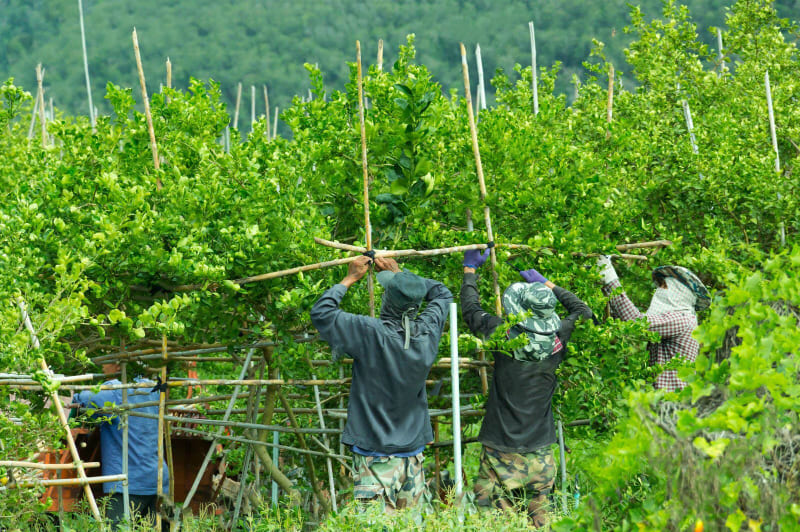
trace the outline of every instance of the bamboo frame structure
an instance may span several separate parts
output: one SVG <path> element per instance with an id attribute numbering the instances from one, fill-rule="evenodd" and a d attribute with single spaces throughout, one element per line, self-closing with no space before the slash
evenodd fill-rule
<path id="1" fill-rule="evenodd" d="M 160 170 L 160 162 L 152 118 L 147 90 L 145 77 L 142 64 L 137 33 L 135 27 L 132 34 L 133 45 L 141 89 L 146 120 L 150 141 L 151 149 L 155 170 Z M 157 176 L 157 190 L 161 190 L 162 184 L 160 176 Z"/>

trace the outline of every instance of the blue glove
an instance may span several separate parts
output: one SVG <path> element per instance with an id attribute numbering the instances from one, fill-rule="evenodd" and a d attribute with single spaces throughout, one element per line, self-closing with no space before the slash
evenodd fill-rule
<path id="1" fill-rule="evenodd" d="M 465 251 L 464 255 L 464 259 L 462 263 L 464 267 L 469 267 L 477 269 L 484 264 L 490 255 L 490 248 L 486 248 L 482 253 L 478 250 L 469 250 Z"/>
<path id="2" fill-rule="evenodd" d="M 529 283 L 544 283 L 548 281 L 545 277 L 536 270 L 537 269 L 530 269 L 519 272 L 523 279 Z"/>

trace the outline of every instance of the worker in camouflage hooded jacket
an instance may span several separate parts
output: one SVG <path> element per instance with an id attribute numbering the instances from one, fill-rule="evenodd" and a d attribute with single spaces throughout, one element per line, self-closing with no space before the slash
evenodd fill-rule
<path id="1" fill-rule="evenodd" d="M 660 334 L 660 341 L 648 343 L 650 365 L 664 365 L 678 355 L 691 363 L 696 359 L 699 349 L 699 343 L 691 336 L 698 324 L 696 313 L 709 307 L 710 303 L 709 292 L 697 276 L 688 269 L 678 266 L 663 266 L 653 269 L 652 279 L 656 287 L 648 310 L 644 314 L 631 302 L 625 292 L 621 292 L 621 285 L 609 256 L 602 256 L 597 259 L 603 281 L 602 291 L 606 296 L 610 296 L 609 305 L 613 316 L 624 321 L 640 319 L 647 320 L 648 330 Z M 668 391 L 676 391 L 686 386 L 685 382 L 678 378 L 676 370 L 665 370 L 657 376 L 654 387 Z"/>
<path id="2" fill-rule="evenodd" d="M 553 486 L 555 474 L 554 459 L 551 447 L 556 438 L 551 402 L 557 383 L 555 372 L 566 353 L 566 347 L 578 318 L 592 318 L 592 313 L 586 304 L 571 292 L 552 283 L 533 268 L 519 273 L 527 283 L 515 283 L 508 287 L 502 297 L 503 310 L 507 316 L 529 312 L 532 316 L 509 328 L 506 333 L 509 340 L 526 334 L 526 343 L 510 352 L 494 351 L 494 370 L 483 423 L 478 438 L 483 445 L 478 478 L 474 485 L 476 504 L 481 507 L 513 508 L 517 500 L 526 499 L 529 518 L 536 527 L 545 526 L 547 497 Z M 504 319 L 484 311 L 480 304 L 476 271 L 485 261 L 489 252 L 488 248 L 484 253 L 469 251 L 465 253 L 461 303 L 463 319 L 473 334 L 488 336 L 505 323 Z M 555 311 L 557 301 L 567 309 L 567 316 L 561 320 Z"/>
<path id="3" fill-rule="evenodd" d="M 338 307 L 349 287 L 363 277 L 368 270 L 370 259 L 364 256 L 351 263 L 346 277 L 324 293 L 311 310 L 311 319 L 323 339 L 328 342 L 334 352 L 346 353 L 353 358 L 352 379 L 349 398 L 347 422 L 342 437 L 343 443 L 350 445 L 354 454 L 354 498 L 361 501 L 381 500 L 387 512 L 417 504 L 426 494 L 423 466 L 423 452 L 425 445 L 433 439 L 428 409 L 425 381 L 436 358 L 452 294 L 442 283 L 400 270 L 395 260 L 379 257 L 374 260 L 378 280 L 384 289 L 380 318 L 374 318 L 348 313 Z M 423 301 L 427 305 L 420 313 Z"/>

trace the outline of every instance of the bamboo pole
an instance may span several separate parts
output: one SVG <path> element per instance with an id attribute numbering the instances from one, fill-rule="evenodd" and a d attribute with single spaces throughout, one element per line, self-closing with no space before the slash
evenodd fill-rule
<path id="1" fill-rule="evenodd" d="M 122 415 L 123 430 L 122 439 L 122 472 L 126 478 L 123 482 L 123 493 L 124 515 L 126 521 L 130 521 L 130 502 L 129 483 L 127 479 L 129 468 L 129 418 L 127 410 Z M 127 373 L 127 362 L 121 362 L 121 382 L 126 385 L 128 384 Z M 123 387 L 122 394 L 122 406 L 129 407 L 128 398 L 128 389 Z"/>
<path id="2" fill-rule="evenodd" d="M 172 64 L 168 56 L 166 62 L 166 84 L 168 89 L 172 89 Z M 170 102 L 170 97 L 168 94 L 165 99 L 165 101 L 168 105 Z"/>
<path id="3" fill-rule="evenodd" d="M 159 396 L 158 433 L 157 461 L 158 465 L 157 478 L 157 500 L 162 502 L 163 496 L 164 443 L 165 429 L 165 417 L 167 393 L 163 385 L 167 382 L 167 362 L 168 358 L 166 333 L 162 333 L 162 355 L 163 363 L 161 370 Z M 156 529 L 161 531 L 162 521 L 161 512 L 156 512 Z"/>
<path id="4" fill-rule="evenodd" d="M 263 87 L 263 91 L 265 103 L 265 111 L 266 131 L 266 135 L 268 141 L 271 137 L 270 134 L 270 106 L 269 102 L 268 89 L 266 83 Z"/>
<path id="5" fill-rule="evenodd" d="M 610 127 L 612 122 L 613 116 L 614 85 L 615 81 L 615 71 L 613 65 L 609 65 L 608 99 L 607 102 L 607 123 L 608 125 L 606 134 L 606 138 L 609 139 L 611 135 Z"/>
<path id="6" fill-rule="evenodd" d="M 769 75 L 769 71 L 765 71 L 765 86 L 768 109 L 768 114 L 772 146 L 775 153 L 775 160 L 774 167 L 776 173 L 780 174 L 781 170 L 779 150 L 777 139 L 773 105 Z M 781 247 L 785 247 L 786 242 L 785 233 L 785 225 L 784 221 L 780 221 L 780 243 Z M 778 193 L 778 200 L 782 199 L 780 193 Z"/>
<path id="7" fill-rule="evenodd" d="M 659 248 L 671 246 L 673 244 L 672 241 L 666 240 L 656 240 L 658 241 L 643 242 L 639 243 L 621 244 L 616 246 L 617 251 L 624 251 L 636 249 L 655 248 Z"/>
<path id="8" fill-rule="evenodd" d="M 720 77 L 726 69 L 726 64 L 724 60 L 723 45 L 722 33 L 720 28 L 717 28 L 718 57 L 720 62 Z"/>
<path id="9" fill-rule="evenodd" d="M 100 476 L 79 478 L 63 479 L 52 479 L 22 482 L 0 488 L 0 491 L 17 488 L 26 488 L 42 486 L 67 486 L 82 485 L 85 491 L 91 492 L 90 484 L 94 484 L 110 482 L 115 482 L 124 480 L 124 475 L 110 475 L 108 476 Z M 98 512 L 95 518 L 99 521 L 103 521 Z M 93 511 L 96 509 L 96 502 Z M 95 499 L 92 497 L 92 501 Z"/>
<path id="10" fill-rule="evenodd" d="M 565 515 L 568 511 L 567 504 L 566 481 L 566 463 L 565 448 L 563 432 L 563 428 L 561 420 L 558 420 L 557 425 L 557 430 L 559 447 L 559 451 L 561 475 L 561 487 L 562 511 Z"/>
<path id="11" fill-rule="evenodd" d="M 384 44 L 383 39 L 379 39 L 378 41 L 377 64 L 377 69 L 380 71 L 384 70 L 383 69 L 383 52 Z"/>
<path id="12" fill-rule="evenodd" d="M 326 464 L 331 497 L 331 503 L 333 512 L 338 512 L 336 494 L 333 472 L 333 466 L 330 458 L 326 456 Z M 322 409 L 322 405 L 320 399 L 319 388 L 316 384 L 313 388 L 317 412 L 320 424 L 320 428 L 325 429 L 326 427 Z M 328 436 L 323 434 L 323 441 L 326 447 L 330 448 Z M 312 373 L 312 378 L 316 379 L 316 375 Z"/>
<path id="13" fill-rule="evenodd" d="M 37 95 L 34 101 L 34 106 L 33 104 L 31 119 L 28 132 L 28 138 L 29 140 L 33 139 L 35 125 L 39 104 L 39 99 L 37 91 Z"/>
<path id="14" fill-rule="evenodd" d="M 66 464 L 68 463 L 50 464 L 37 462 L 23 461 L 0 461 L 0 467 L 6 467 L 25 468 L 41 470 L 72 470 L 77 468 L 76 463 Z M 82 464 L 85 469 L 97 468 L 101 466 L 100 462 L 83 462 Z"/>
<path id="15" fill-rule="evenodd" d="M 100 513 L 90 487 L 88 486 L 86 474 L 66 416 L 60 399 L 56 391 L 53 390 L 49 392 L 50 398 L 58 416 L 61 427 L 64 431 L 68 446 L 74 463 L 76 467 L 79 482 L 83 484 L 85 495 L 89 503 L 90 508 L 96 520 L 101 521 Z M 31 341 L 34 349 L 39 350 L 40 346 L 39 339 L 34 330 L 24 301 L 19 297 L 18 304 L 24 324 L 31 336 Z M 43 356 L 39 360 L 41 368 L 45 375 L 50 376 L 52 373 Z M 63 482 L 63 480 L 49 481 L 50 482 Z M 54 483 L 51 485 L 58 485 L 60 484 Z"/>
<path id="16" fill-rule="evenodd" d="M 141 88 L 146 121 L 150 138 L 150 142 L 155 170 L 159 170 L 160 166 L 160 162 L 149 102 L 149 98 L 147 93 L 145 77 L 142 64 L 136 29 L 134 28 L 132 36 L 134 51 Z M 159 175 L 157 178 L 157 190 L 161 190 L 162 183 Z"/>
<path id="17" fill-rule="evenodd" d="M 41 129 L 41 137 L 42 147 L 47 147 L 47 136 L 45 110 L 44 95 L 43 82 L 44 72 L 40 62 L 36 67 L 36 74 L 38 89 L 37 97 L 39 101 L 39 118 Z"/>
<path id="18" fill-rule="evenodd" d="M 254 85 L 251 85 L 251 132 L 254 127 L 256 120 L 256 89 Z"/>
<path id="19" fill-rule="evenodd" d="M 359 118 L 361 142 L 361 152 L 363 179 L 363 198 L 366 250 L 368 251 L 372 250 L 372 230 L 370 222 L 369 197 L 369 184 L 366 137 L 364 109 L 364 103 L 362 70 L 360 41 L 356 40 L 357 62 L 357 82 L 358 100 Z M 368 284 L 370 316 L 375 317 L 375 311 L 374 280 L 373 282 L 371 271 L 367 278 Z"/>
<path id="20" fill-rule="evenodd" d="M 234 129 L 238 129 L 238 122 L 240 105 L 241 101 L 242 88 L 242 84 L 240 81 L 237 86 L 237 93 L 235 105 L 235 110 L 234 114 L 233 127 Z"/>
<path id="21" fill-rule="evenodd" d="M 698 148 L 695 137 L 693 127 L 693 122 L 689 105 L 688 101 L 684 99 L 681 103 L 682 103 L 683 111 L 687 129 L 689 133 L 690 141 L 692 148 L 694 154 L 698 154 Z"/>
<path id="22" fill-rule="evenodd" d="M 485 86 L 484 76 L 481 52 L 480 46 L 478 44 L 475 51 L 477 68 L 479 80 L 478 87 L 478 96 L 475 111 L 475 115 L 478 116 L 480 110 L 485 110 L 487 107 L 486 103 Z"/>
<path id="23" fill-rule="evenodd" d="M 453 417 L 452 420 L 455 486 L 455 492 L 457 499 L 462 495 L 463 483 L 461 468 L 461 438 L 459 377 L 457 368 L 454 365 L 451 370 L 452 400 Z M 458 350 L 457 305 L 455 302 L 450 302 L 450 334 L 451 360 L 455 361 L 457 365 L 459 355 Z"/>
<path id="24" fill-rule="evenodd" d="M 532 88 L 533 108 L 534 116 L 538 115 L 539 110 L 538 97 L 538 81 L 537 58 L 535 38 L 534 22 L 530 20 L 529 25 L 530 40 L 531 46 L 532 70 Z"/>
<path id="25" fill-rule="evenodd" d="M 80 23 L 83 58 L 87 94 L 88 98 L 90 124 L 94 133 L 96 124 L 96 116 L 94 112 L 88 63 L 88 58 L 85 34 L 84 19 L 83 13 L 82 0 L 78 0 L 79 8 L 79 19 Z"/>
<path id="26" fill-rule="evenodd" d="M 305 439 L 303 435 L 304 430 L 312 430 L 310 429 L 301 429 L 293 412 L 290 405 L 281 390 L 278 390 L 277 394 L 283 406 L 287 411 L 291 426 L 294 428 L 300 447 L 304 449 L 308 449 Z M 310 455 L 306 454 L 305 456 L 310 483 L 319 503 L 324 509 L 326 513 L 330 512 L 331 508 L 329 503 L 323 497 L 317 482 L 313 461 Z"/>
<path id="27" fill-rule="evenodd" d="M 278 106 L 275 106 L 274 114 L 273 119 L 272 136 L 273 140 L 277 135 L 277 127 L 279 114 L 279 110 Z"/>
<path id="28" fill-rule="evenodd" d="M 473 151 L 475 157 L 476 169 L 480 187 L 481 200 L 484 204 L 484 218 L 489 242 L 493 244 L 494 238 L 491 222 L 490 210 L 489 206 L 485 203 L 487 194 L 481 160 L 476 127 L 472 107 L 466 51 L 462 43 L 460 47 L 462 62 L 462 66 L 469 123 L 472 141 Z M 490 261 L 495 297 L 495 309 L 498 316 L 502 315 L 501 301 L 501 297 L 498 280 L 496 251 L 493 246 L 490 250 Z"/>

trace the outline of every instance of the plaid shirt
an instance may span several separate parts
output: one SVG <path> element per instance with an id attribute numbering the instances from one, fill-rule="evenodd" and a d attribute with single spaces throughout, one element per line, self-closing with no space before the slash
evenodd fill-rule
<path id="1" fill-rule="evenodd" d="M 648 323 L 648 330 L 659 334 L 662 340 L 657 343 L 652 342 L 648 344 L 650 355 L 649 361 L 650 365 L 665 364 L 676 356 L 680 356 L 690 361 L 694 362 L 699 351 L 699 343 L 692 337 L 692 333 L 697 326 L 697 318 L 694 313 L 684 312 L 669 312 L 659 315 L 651 316 L 641 313 L 624 292 L 609 300 L 612 313 L 616 318 L 626 321 L 645 318 Z M 685 382 L 679 379 L 675 370 L 669 370 L 661 373 L 656 379 L 655 388 L 670 391 L 679 390 L 686 386 Z M 609 297 L 613 291 L 621 287 L 619 280 L 615 280 L 603 287 L 603 293 Z"/>

